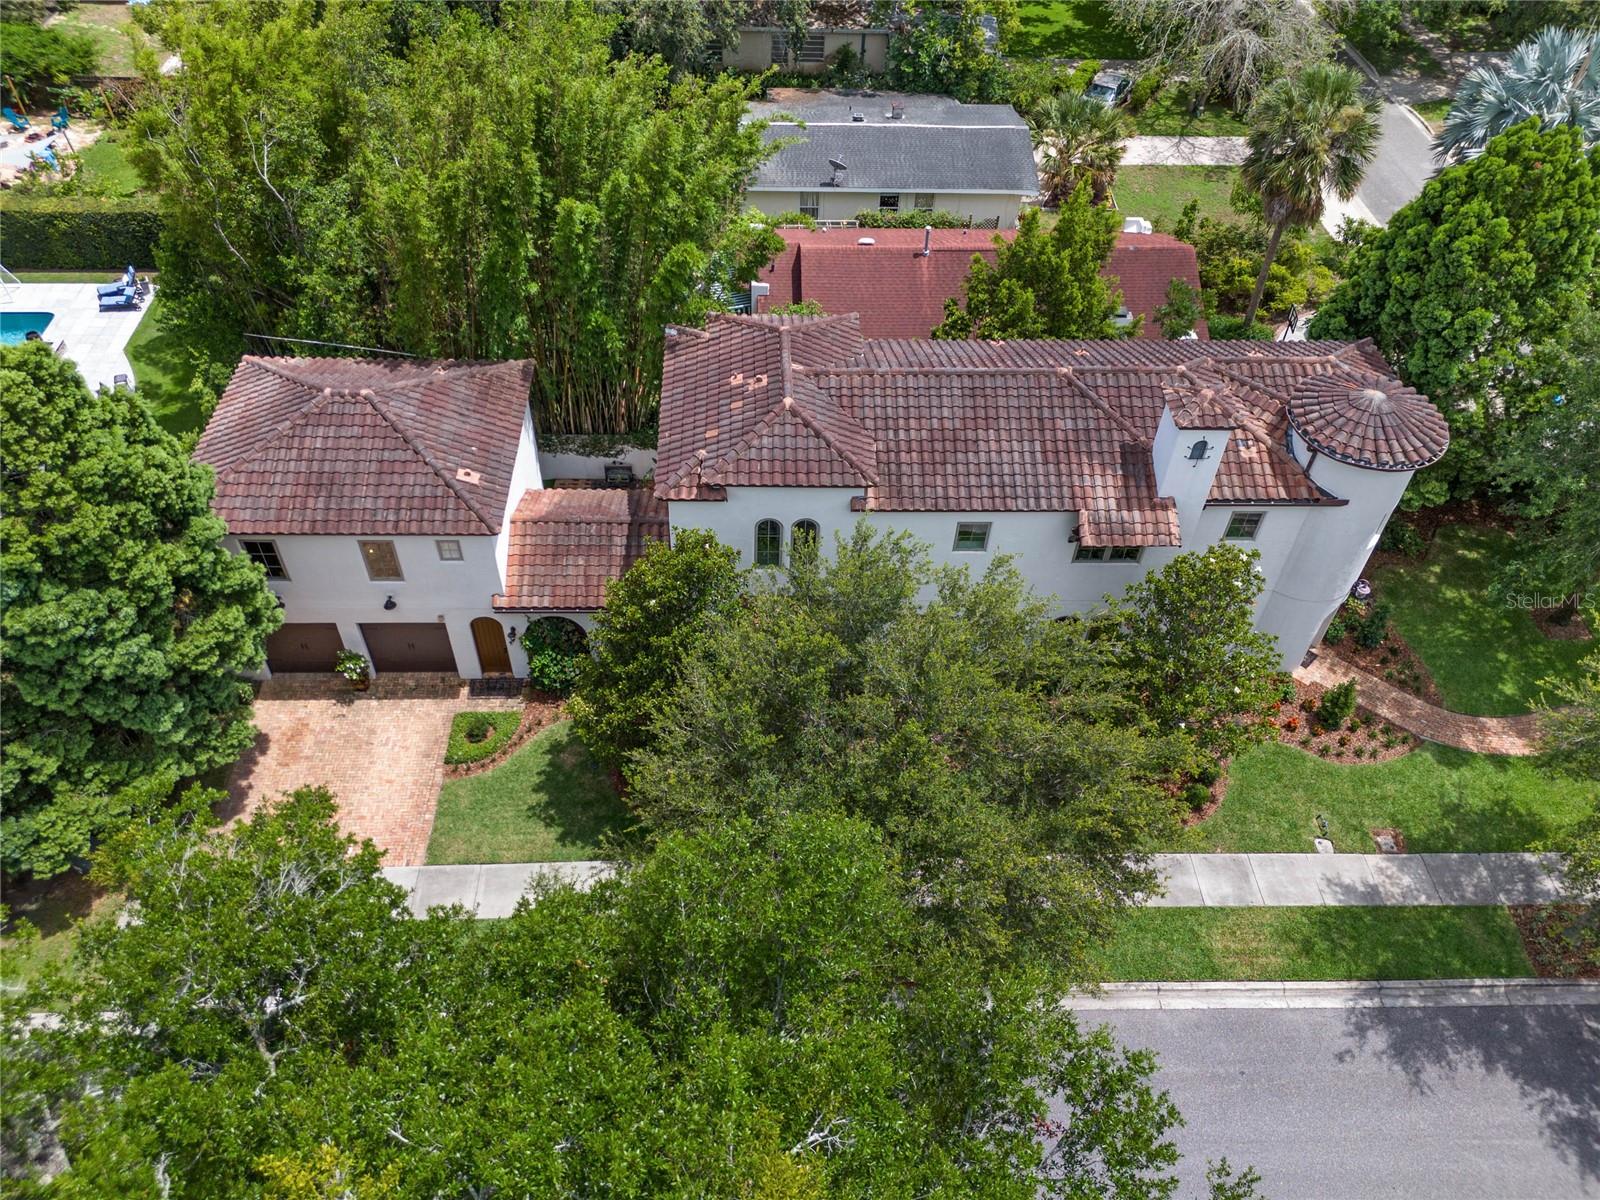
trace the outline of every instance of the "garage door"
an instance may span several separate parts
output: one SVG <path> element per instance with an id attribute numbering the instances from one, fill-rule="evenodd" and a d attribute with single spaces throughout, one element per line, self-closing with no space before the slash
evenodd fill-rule
<path id="1" fill-rule="evenodd" d="M 266 646 L 268 666 L 274 673 L 295 672 L 328 672 L 333 670 L 336 655 L 343 647 L 336 625 L 331 623 L 288 623 L 267 638 Z"/>
<path id="2" fill-rule="evenodd" d="M 435 623 L 384 623 L 362 625 L 361 629 L 375 669 L 380 672 L 438 672 L 457 673 L 457 667 L 445 625 Z"/>

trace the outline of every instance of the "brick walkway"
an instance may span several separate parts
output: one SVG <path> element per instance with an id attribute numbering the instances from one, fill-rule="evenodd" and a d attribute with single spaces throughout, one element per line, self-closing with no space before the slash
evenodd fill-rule
<path id="1" fill-rule="evenodd" d="M 1510 717 L 1485 717 L 1460 714 L 1434 706 L 1328 653 L 1317 654 L 1310 665 L 1295 670 L 1295 678 L 1327 687 L 1350 680 L 1356 682 L 1358 704 L 1381 717 L 1425 739 L 1473 752 L 1523 756 L 1537 753 L 1538 718 L 1533 713 Z"/>
<path id="2" fill-rule="evenodd" d="M 451 675 L 381 675 L 368 693 L 354 693 L 344 681 L 320 675 L 282 675 L 265 682 L 256 701 L 254 720 L 259 733 L 255 746 L 236 764 L 229 778 L 229 818 L 250 812 L 265 799 L 305 786 L 326 785 L 338 800 L 341 827 L 360 838 L 370 838 L 385 851 L 385 866 L 415 866 L 424 862 L 443 774 L 443 756 L 453 715 L 462 710 L 514 710 L 521 706 L 520 698 L 468 697 L 466 684 Z"/>

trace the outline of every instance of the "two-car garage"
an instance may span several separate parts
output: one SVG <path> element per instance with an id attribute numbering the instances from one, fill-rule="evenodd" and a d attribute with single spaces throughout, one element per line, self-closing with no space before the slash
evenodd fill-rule
<path id="1" fill-rule="evenodd" d="M 446 627 L 439 623 L 372 623 L 359 626 L 374 668 L 378 672 L 428 672 L 459 673 Z M 294 672 L 332 672 L 337 653 L 344 647 L 336 625 L 332 623 L 289 623 L 267 639 L 267 659 L 269 668 L 275 673 Z"/>

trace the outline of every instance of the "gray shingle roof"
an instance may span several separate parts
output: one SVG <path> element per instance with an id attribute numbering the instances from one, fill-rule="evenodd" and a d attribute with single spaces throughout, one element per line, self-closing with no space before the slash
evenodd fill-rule
<path id="1" fill-rule="evenodd" d="M 829 158 L 844 162 L 848 169 L 838 175 L 837 187 L 879 191 L 971 191 L 1023 195 L 1037 194 L 1038 182 L 1031 139 L 1025 123 L 1009 105 L 966 105 L 945 97 L 882 94 L 868 97 L 823 93 L 798 101 L 773 100 L 750 105 L 752 117 L 771 119 L 783 113 L 804 123 L 778 122 L 767 127 L 765 140 L 797 139 L 757 170 L 752 188 L 813 190 L 830 185 L 834 177 Z M 903 103 L 902 117 L 893 120 L 886 115 L 894 102 Z M 861 123 L 851 120 L 852 110 L 865 116 Z"/>

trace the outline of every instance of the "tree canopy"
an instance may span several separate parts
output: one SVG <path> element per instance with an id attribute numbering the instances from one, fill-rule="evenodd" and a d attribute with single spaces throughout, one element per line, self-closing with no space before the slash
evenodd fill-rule
<path id="1" fill-rule="evenodd" d="M 741 124 L 752 83 L 672 76 L 660 59 L 611 56 L 612 22 L 579 5 L 509 3 L 487 12 L 465 6 L 410 20 L 399 45 L 385 6 L 288 1 L 269 10 L 245 0 L 204 5 L 151 6 L 139 16 L 185 63 L 184 71 L 151 77 L 133 157 L 162 202 L 167 228 L 159 253 L 165 303 L 196 320 L 220 314 L 250 332 L 371 345 L 439 357 L 531 358 L 537 363 L 534 404 L 545 429 L 568 432 L 624 432 L 649 423 L 657 396 L 664 325 L 701 319 L 717 286 L 749 279 L 782 243 L 738 213 L 743 184 L 765 154 L 759 123 Z"/>
<path id="2" fill-rule="evenodd" d="M 87 851 L 92 840 L 115 828 L 142 798 L 160 799 L 179 779 L 232 761 L 251 743 L 251 689 L 238 675 L 262 666 L 265 638 L 282 620 L 259 567 L 221 548 L 224 526 L 209 510 L 213 479 L 125 388 L 90 394 L 73 366 L 41 343 L 0 347 L 0 455 L 3 459 L 4 542 L 0 624 L 6 672 L 0 679 L 0 718 L 3 722 L 3 864 L 6 870 L 50 876 Z"/>
<path id="3" fill-rule="evenodd" d="M 1372 339 L 1404 381 L 1430 397 L 1450 419 L 1454 441 L 1442 467 L 1468 489 L 1481 488 L 1491 476 L 1503 435 L 1519 423 L 1528 402 L 1520 378 L 1527 349 L 1556 337 L 1592 287 L 1600 232 L 1600 158 L 1583 150 L 1580 132 L 1569 125 L 1542 131 L 1533 119 L 1494 139 L 1481 156 L 1443 170 L 1381 230 L 1368 234 L 1353 256 L 1348 277 L 1320 309 L 1308 330 L 1311 338 Z"/>
<path id="4" fill-rule="evenodd" d="M 731 820 L 717 829 L 668 835 L 651 856 L 588 894 L 552 887 L 506 922 L 474 922 L 458 909 L 413 921 L 371 848 L 338 836 L 326 792 L 299 791 L 229 831 L 206 827 L 209 795 L 199 790 L 110 846 L 96 871 L 126 889 L 140 920 L 86 930 L 73 969 L 26 996 L 3 995 L 8 1073 L 4 1146 L 10 1165 L 67 1161 L 62 1194 L 144 1200 L 256 1195 L 282 1200 L 333 1195 L 404 1200 L 473 1195 L 856 1197 L 908 1194 L 1140 1199 L 1173 1195 L 1177 1110 L 1151 1086 L 1152 1056 L 1117 1048 L 1105 1030 L 1083 1031 L 1041 972 L 986 973 L 929 943 L 885 844 L 870 824 L 838 813 Z M 1248 1175 L 1212 1194 L 1249 1195 Z M 43 1003 L 61 1017 L 32 1019 Z"/>
<path id="5" fill-rule="evenodd" d="M 985 963 L 1049 962 L 1063 980 L 1087 970 L 1085 949 L 1106 931 L 1121 906 L 1151 882 L 1142 853 L 1170 828 L 1174 803 L 1160 784 L 1189 761 L 1191 741 L 1179 731 L 1163 735 L 1150 727 L 1115 639 L 1095 636 L 1082 622 L 1056 622 L 1006 559 L 979 576 L 930 565 L 924 547 L 902 534 L 876 534 L 863 522 L 828 554 L 796 555 L 782 572 L 704 630 L 673 694 L 653 719 L 649 742 L 630 765 L 630 800 L 650 836 L 718 827 L 741 816 L 836 813 L 867 821 L 891 846 L 907 885 L 922 897 L 918 912 L 942 941 Z"/>
<path id="6" fill-rule="evenodd" d="M 963 288 L 964 303 L 953 298 L 946 301 L 944 321 L 933 332 L 933 337 L 954 339 L 1093 338 L 1116 336 L 1119 332 L 1111 321 L 1121 298 L 1100 273 L 1117 239 L 1117 212 L 1091 205 L 1091 182 L 1084 178 L 1061 208 L 1054 228 L 1042 230 L 1038 208 L 1023 213 L 1014 239 L 995 237 L 996 259 L 994 264 L 975 254 Z"/>
<path id="7" fill-rule="evenodd" d="M 1516 47 L 1504 64 L 1477 66 L 1462 79 L 1434 146 L 1436 155 L 1444 160 L 1480 154 L 1490 140 L 1532 116 L 1548 127 L 1569 123 L 1579 128 L 1586 148 L 1600 144 L 1600 30 L 1548 26 Z"/>

